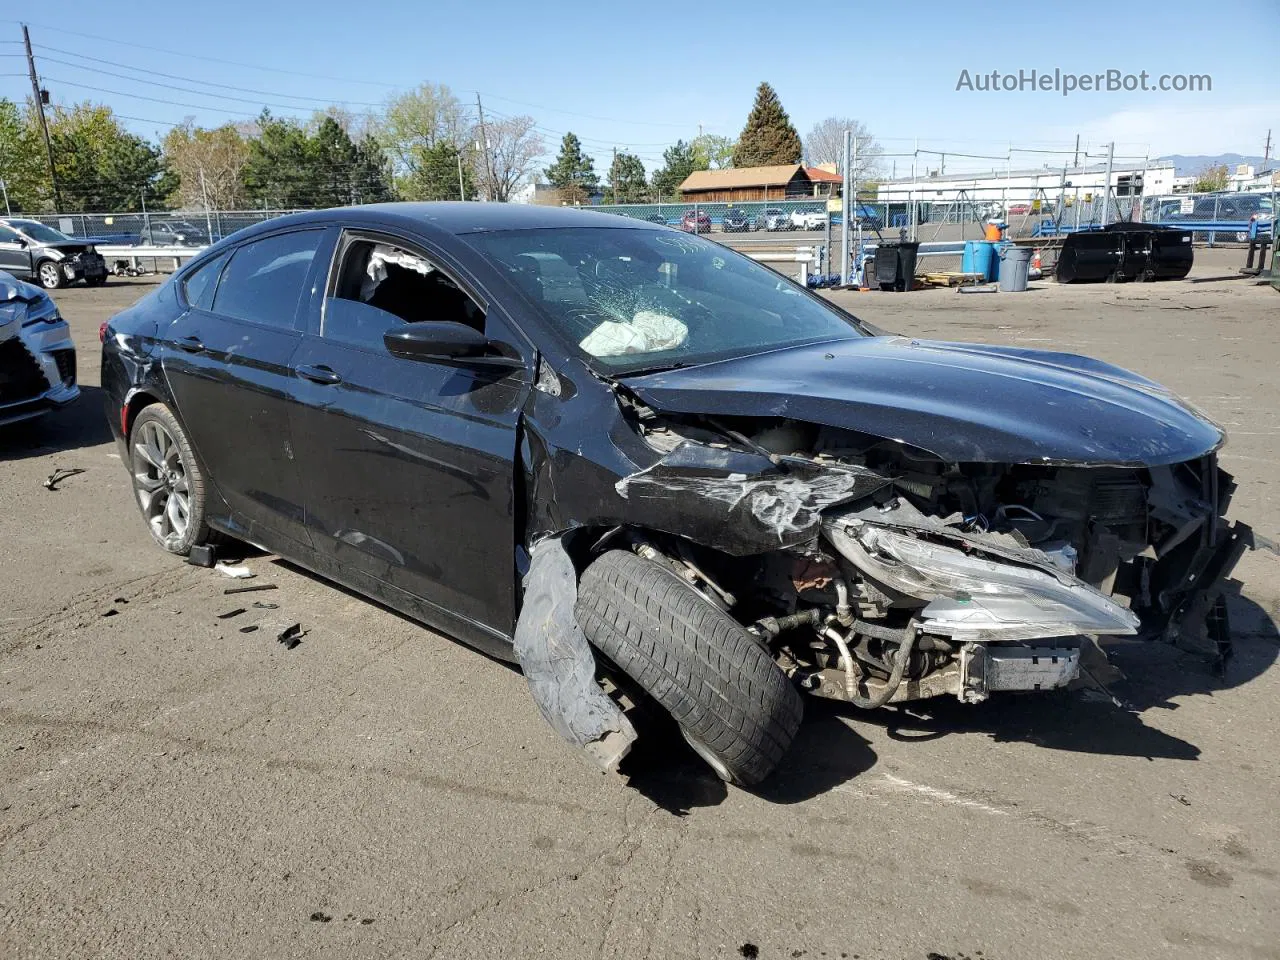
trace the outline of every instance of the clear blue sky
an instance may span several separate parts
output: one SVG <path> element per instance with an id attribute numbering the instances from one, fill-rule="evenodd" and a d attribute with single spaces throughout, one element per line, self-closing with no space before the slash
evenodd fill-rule
<path id="1" fill-rule="evenodd" d="M 756 2 L 643 4 L 419 3 L 395 0 L 364 4 L 328 0 L 229 0 L 146 5 L 67 0 L 57 6 L 29 7 L 39 70 L 56 101 L 97 100 L 112 106 L 135 132 L 153 136 L 188 116 L 205 125 L 252 117 L 266 101 L 276 113 L 305 116 L 325 102 L 373 103 L 425 81 L 448 84 L 464 99 L 483 93 L 487 112 L 532 115 L 553 150 L 562 131 L 573 130 L 600 159 L 615 145 L 638 153 L 652 170 L 665 144 L 705 131 L 736 136 L 760 80 L 773 84 L 801 135 L 826 115 L 851 116 L 866 123 L 888 153 L 909 153 L 919 146 L 957 153 L 1004 155 L 1009 145 L 1064 150 L 1079 132 L 1092 151 L 1113 138 L 1121 155 L 1261 153 L 1268 126 L 1280 138 L 1280 79 L 1274 60 L 1280 41 L 1280 0 L 1236 0 L 1219 8 L 1200 0 L 1171 0 L 1126 6 L 1110 0 L 1009 5 L 915 0 L 911 3 L 785 4 Z M 961 72 L 1054 70 L 1084 74 L 1105 71 L 1212 75 L 1212 93 L 980 93 L 955 90 Z M 20 45 L 0 42 L 0 97 L 21 98 L 30 92 Z M 993 161 L 951 156 L 947 170 L 990 168 Z M 0 19 L 0 41 L 20 40 L 17 20 Z M 1015 155 L 1014 166 L 1039 166 L 1052 156 Z M 206 86 L 212 82 L 266 92 L 262 95 Z M 204 89 L 204 93 L 181 92 L 144 81 Z M 1221 25 L 1204 25 L 1220 9 Z M 183 80 L 139 72 L 160 71 Z"/>

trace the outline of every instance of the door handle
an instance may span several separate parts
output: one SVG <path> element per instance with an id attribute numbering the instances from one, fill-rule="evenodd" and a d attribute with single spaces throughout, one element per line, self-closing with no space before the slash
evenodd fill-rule
<path id="1" fill-rule="evenodd" d="M 183 351 L 191 353 L 200 353 L 204 352 L 206 348 L 200 339 L 195 336 L 187 336 L 176 341 L 176 346 Z"/>
<path id="2" fill-rule="evenodd" d="M 294 369 L 298 376 L 313 382 L 324 385 L 334 385 L 342 382 L 341 376 L 326 365 L 301 365 Z"/>

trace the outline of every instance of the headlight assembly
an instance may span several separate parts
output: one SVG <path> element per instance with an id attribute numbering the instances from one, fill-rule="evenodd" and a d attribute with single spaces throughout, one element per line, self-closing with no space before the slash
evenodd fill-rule
<path id="1" fill-rule="evenodd" d="M 1085 634 L 1134 634 L 1141 623 L 1135 614 L 1089 585 L 1065 572 L 1055 574 L 1005 561 L 993 561 L 885 527 L 860 523 L 827 523 L 825 530 L 833 545 L 866 576 L 908 596 L 927 601 L 920 615 L 922 629 L 966 641 L 1017 640 Z"/>
<path id="2" fill-rule="evenodd" d="M 27 306 L 27 318 L 23 322 L 24 327 L 38 323 L 55 323 L 61 320 L 56 303 L 48 296 Z"/>

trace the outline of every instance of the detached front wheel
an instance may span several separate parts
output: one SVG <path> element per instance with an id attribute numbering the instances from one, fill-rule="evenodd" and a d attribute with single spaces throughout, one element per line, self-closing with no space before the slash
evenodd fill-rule
<path id="1" fill-rule="evenodd" d="M 629 552 L 620 550 L 604 553 L 587 568 L 580 579 L 576 616 L 590 642 L 673 716 L 689 744 L 726 781 L 747 785 L 757 784 L 771 773 L 791 744 L 803 715 L 802 698 L 762 645 L 728 614 L 711 604 L 670 569 Z"/>

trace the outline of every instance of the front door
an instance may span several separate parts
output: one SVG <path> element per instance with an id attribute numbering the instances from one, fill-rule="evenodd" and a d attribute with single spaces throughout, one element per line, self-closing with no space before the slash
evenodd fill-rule
<path id="1" fill-rule="evenodd" d="M 348 230 L 341 238 L 323 303 L 293 360 L 300 391 L 291 432 L 306 494 L 306 519 L 317 550 L 340 566 L 351 568 L 506 637 L 515 617 L 515 464 L 518 415 L 530 384 L 528 367 L 491 371 L 394 357 L 384 346 L 383 333 L 407 323 L 461 322 L 485 329 L 492 338 L 513 339 L 494 310 L 487 310 L 454 270 L 443 269 L 440 257 L 408 239 Z"/>
<path id="2" fill-rule="evenodd" d="M 25 278 L 30 275 L 31 263 L 27 243 L 17 232 L 0 223 L 0 270 L 10 273 L 19 278 Z"/>
<path id="3" fill-rule="evenodd" d="M 326 235 L 322 228 L 274 234 L 244 244 L 186 278 L 184 295 L 192 306 L 167 331 L 162 362 L 180 417 L 215 489 L 232 512 L 224 520 L 236 534 L 252 542 L 274 544 L 279 534 L 306 545 L 302 492 L 290 438 L 289 410 L 294 382 L 290 364 L 301 340 L 301 321 L 312 298 L 315 255 Z"/>

